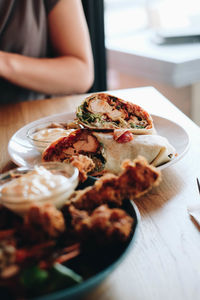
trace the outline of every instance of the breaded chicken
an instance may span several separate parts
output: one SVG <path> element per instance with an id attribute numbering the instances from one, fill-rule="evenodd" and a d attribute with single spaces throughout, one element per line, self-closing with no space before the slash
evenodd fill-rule
<path id="1" fill-rule="evenodd" d="M 55 208 L 55 206 L 50 203 L 45 203 L 44 205 L 40 205 L 34 204 L 29 210 L 26 216 L 25 215 L 24 224 L 27 231 L 29 231 L 30 230 L 33 235 L 37 236 L 37 234 L 39 235 L 43 233 L 52 238 L 58 237 L 59 235 L 65 231 L 65 223 L 64 218 L 61 212 Z"/>
<path id="2" fill-rule="evenodd" d="M 99 243 L 113 242 L 120 241 L 125 241 L 129 238 L 134 220 L 123 210 L 119 208 L 110 208 L 106 205 L 102 205 L 98 207 L 90 214 L 85 211 L 76 209 L 72 204 L 69 208 L 69 212 L 71 216 L 72 221 L 71 222 L 73 228 L 77 234 L 81 237 L 85 239 L 90 238 L 94 239 Z"/>
<path id="3" fill-rule="evenodd" d="M 111 174 L 106 174 L 96 181 L 94 185 L 82 190 L 76 192 L 71 196 L 70 203 L 74 205 L 76 208 L 86 210 L 92 210 L 98 206 L 102 204 L 113 204 L 117 206 L 121 206 L 124 199 L 129 199 L 131 200 L 139 197 L 148 191 L 154 186 L 158 185 L 160 181 L 161 175 L 159 171 L 154 167 L 148 164 L 144 158 L 140 157 L 131 162 L 127 160 L 122 165 L 123 172 L 118 176 Z"/>
<path id="4" fill-rule="evenodd" d="M 82 155 L 80 154 L 76 156 L 72 156 L 69 160 L 69 161 L 73 166 L 78 168 L 79 172 L 79 180 L 80 182 L 84 182 L 87 178 L 88 177 L 87 174 L 93 170 L 95 166 L 95 165 L 92 159 L 85 155 Z"/>

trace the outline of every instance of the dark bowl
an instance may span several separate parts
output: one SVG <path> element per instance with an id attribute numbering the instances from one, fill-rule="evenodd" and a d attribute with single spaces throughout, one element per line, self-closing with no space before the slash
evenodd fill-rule
<path id="1" fill-rule="evenodd" d="M 61 290 L 40 296 L 27 298 L 33 300 L 66 300 L 76 299 L 85 295 L 90 291 L 100 284 L 111 272 L 117 268 L 132 248 L 134 244 L 138 226 L 140 216 L 137 208 L 134 203 L 127 199 L 123 204 L 123 208 L 129 215 L 133 217 L 134 223 L 132 229 L 131 235 L 128 241 L 121 246 L 117 247 L 109 248 L 109 253 L 105 251 L 106 256 L 103 253 L 102 249 L 97 253 L 89 255 L 86 259 L 85 267 L 90 269 L 90 266 L 95 266 L 96 273 L 86 279 L 81 283 L 75 285 L 71 287 L 65 288 Z M 84 188 L 95 183 L 96 178 L 92 177 L 89 177 L 86 182 L 77 188 Z"/>

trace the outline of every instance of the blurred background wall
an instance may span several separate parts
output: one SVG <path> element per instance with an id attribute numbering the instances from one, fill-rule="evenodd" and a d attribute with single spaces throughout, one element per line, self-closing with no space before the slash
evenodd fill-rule
<path id="1" fill-rule="evenodd" d="M 92 44 L 95 67 L 95 80 L 93 85 L 89 92 L 96 92 L 100 91 L 149 86 L 153 86 L 165 96 L 182 111 L 200 126 L 200 4 L 199 0 L 89 0 L 82 0 L 83 6 L 88 24 Z"/>
<path id="2" fill-rule="evenodd" d="M 111 90 L 115 89 L 148 86 L 153 86 L 157 89 L 170 100 L 187 115 L 192 118 L 197 109 L 199 95 L 200 89 L 198 85 L 200 79 L 200 2 L 195 0 L 104 0 L 105 26 L 105 42 L 107 54 L 107 88 Z M 129 58 L 125 59 L 124 53 Z M 194 104 L 193 98 L 195 98 L 196 104 Z M 149 72 L 152 68 L 152 74 Z M 158 74 L 156 78 L 156 71 Z"/>

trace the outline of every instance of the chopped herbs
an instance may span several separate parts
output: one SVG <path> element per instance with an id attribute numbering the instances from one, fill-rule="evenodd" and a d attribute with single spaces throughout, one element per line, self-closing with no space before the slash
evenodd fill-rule
<path id="1" fill-rule="evenodd" d="M 145 127 L 141 125 L 136 125 L 136 128 L 140 129 L 144 129 Z"/>
<path id="2" fill-rule="evenodd" d="M 104 168 L 106 161 L 102 154 L 95 153 L 94 155 L 92 154 L 88 156 L 93 160 L 93 161 L 95 165 L 95 169 L 93 170 L 92 171 L 92 172 L 96 171 L 94 172 L 101 172 Z"/>
<path id="3" fill-rule="evenodd" d="M 146 127 L 142 125 L 138 125 L 131 122 L 130 124 L 131 128 L 142 129 L 144 129 Z"/>
<path id="4" fill-rule="evenodd" d="M 81 120 L 86 123 L 93 123 L 97 121 L 97 120 L 100 121 L 101 121 L 101 115 L 99 114 L 95 114 L 88 112 L 77 112 L 77 117 Z"/>

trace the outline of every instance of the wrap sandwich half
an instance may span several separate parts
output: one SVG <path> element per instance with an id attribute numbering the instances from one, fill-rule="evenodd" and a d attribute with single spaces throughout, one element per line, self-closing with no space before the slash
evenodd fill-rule
<path id="1" fill-rule="evenodd" d="M 112 132 L 105 133 L 92 131 L 88 129 L 78 129 L 70 134 L 69 136 L 60 138 L 54 142 L 43 152 L 42 159 L 44 161 L 55 161 L 68 162 L 72 156 L 80 155 L 85 155 L 89 157 L 93 160 L 95 167 L 90 174 L 94 176 L 101 175 L 106 172 L 111 172 L 117 175 L 121 170 L 121 163 L 126 159 L 134 160 L 136 158 L 140 155 L 146 158 L 148 162 L 154 166 L 158 166 L 167 162 L 173 159 L 176 153 L 174 147 L 170 144 L 166 138 L 158 135 L 134 135 L 130 132 L 126 131 L 119 135 Z"/>
<path id="2" fill-rule="evenodd" d="M 107 130 L 112 130 L 116 129 L 127 128 L 135 134 L 153 134 L 155 130 L 154 128 L 153 121 L 149 113 L 139 106 L 130 102 L 125 101 L 117 97 L 104 93 L 98 93 L 90 96 L 85 99 L 81 105 L 77 108 L 76 115 L 79 122 L 85 127 L 96 131 Z"/>

